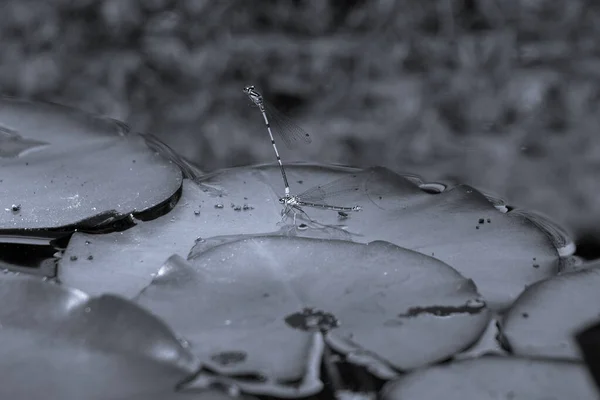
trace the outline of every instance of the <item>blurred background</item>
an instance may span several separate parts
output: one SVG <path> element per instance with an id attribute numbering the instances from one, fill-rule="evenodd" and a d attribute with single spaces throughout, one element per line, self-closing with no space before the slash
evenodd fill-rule
<path id="1" fill-rule="evenodd" d="M 260 115 L 242 92 L 244 85 L 255 84 L 269 103 L 289 115 L 313 137 L 313 143 L 295 152 L 283 152 L 282 159 L 332 162 L 358 166 L 384 165 L 396 171 L 418 174 L 428 180 L 447 180 L 466 183 L 506 199 L 510 204 L 540 211 L 574 233 L 582 256 L 600 257 L 600 36 L 600 2 L 593 0 L 118 0 L 2 0 L 0 7 L 0 91 L 6 95 L 58 102 L 126 121 L 136 130 L 152 133 L 207 171 L 223 167 L 275 161 Z"/>

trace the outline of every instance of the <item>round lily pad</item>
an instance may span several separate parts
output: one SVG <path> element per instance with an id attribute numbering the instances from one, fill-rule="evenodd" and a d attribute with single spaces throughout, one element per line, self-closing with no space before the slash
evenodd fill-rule
<path id="1" fill-rule="evenodd" d="M 131 214 L 138 215 L 172 200 L 181 187 L 182 175 L 178 167 L 148 148 L 141 137 L 134 135 L 121 137 L 107 137 L 91 139 L 65 147 L 52 146 L 19 158 L 0 159 L 0 188 L 3 204 L 0 209 L 0 231 L 54 229 L 69 226 L 92 228 Z"/>
<path id="2" fill-rule="evenodd" d="M 377 374 L 382 370 L 386 378 L 392 371 L 416 368 L 449 357 L 474 343 L 487 326 L 489 312 L 472 282 L 439 260 L 384 242 L 359 244 L 346 241 L 270 236 L 257 236 L 213 245 L 207 239 L 205 251 L 197 251 L 187 264 L 179 258 L 172 259 L 158 273 L 150 284 L 134 300 L 162 318 L 189 341 L 192 350 L 208 368 L 229 377 L 245 376 L 238 384 L 250 392 L 278 395 L 287 382 L 305 382 L 294 388 L 297 397 L 308 394 L 320 387 L 305 377 L 318 368 L 319 336 L 323 335 L 327 343 Z"/>
<path id="3" fill-rule="evenodd" d="M 513 357 L 487 356 L 480 358 L 454 362 L 445 365 L 435 366 L 414 372 L 386 385 L 383 389 L 381 398 L 385 400 L 408 399 L 431 400 L 499 399 L 564 399 L 595 400 L 599 397 L 593 382 L 583 364 L 552 360 L 537 360 Z"/>
<path id="4" fill-rule="evenodd" d="M 361 212 L 349 212 L 347 218 L 340 218 L 338 212 L 304 206 L 304 211 L 320 225 L 301 219 L 303 215 L 297 215 L 297 225 L 304 221 L 309 228 L 305 231 L 298 231 L 297 235 L 311 235 L 311 231 L 329 228 L 328 232 L 338 238 L 365 243 L 375 240 L 384 240 L 440 259 L 474 280 L 491 307 L 504 309 L 520 294 L 526 285 L 557 274 L 559 266 L 559 256 L 556 241 L 541 226 L 522 214 L 502 213 L 482 194 L 472 187 L 461 185 L 433 194 L 420 188 L 413 179 L 405 178 L 387 169 L 377 167 L 364 170 L 300 164 L 286 167 L 293 195 L 343 178 L 346 191 L 338 184 L 336 196 L 323 200 L 329 204 L 349 207 L 357 205 L 363 208 Z M 283 190 L 278 169 L 274 165 L 261 167 L 231 169 L 208 175 L 201 180 L 202 184 L 222 190 L 221 203 L 239 204 L 245 201 L 259 204 L 261 217 L 258 221 L 225 209 L 209 209 L 206 219 L 214 222 L 203 237 L 247 232 L 249 223 L 253 223 L 257 230 L 274 230 L 273 220 L 277 221 L 281 207 L 277 201 Z M 236 232 L 224 232 L 223 224 L 243 226 Z M 261 210 L 267 205 L 273 210 L 269 214 Z M 257 188 L 257 180 L 265 183 Z"/>
<path id="5" fill-rule="evenodd" d="M 138 218 L 150 218 L 148 211 L 172 199 L 181 186 L 181 170 L 169 160 L 169 153 L 162 157 L 154 152 L 160 148 L 145 135 L 129 134 L 129 127 L 123 122 L 57 104 L 2 97 L 0 101 L 0 191 L 3 203 L 0 207 L 0 234 L 15 237 L 20 233 L 31 236 L 31 230 L 64 230 L 69 233 L 78 229 L 90 230 L 108 225 L 132 213 Z"/>
<path id="6" fill-rule="evenodd" d="M 77 290 L 70 289 L 35 278 L 5 274 L 0 277 L 0 299 L 3 305 L 0 309 L 0 339 L 3 344 L 0 348 L 0 370 L 3 380 L 0 390 L 0 398 L 76 400 L 87 399 L 126 398 L 163 393 L 174 392 L 177 385 L 195 372 L 200 367 L 197 360 L 164 323 L 129 301 L 110 295 L 92 298 Z"/>
<path id="7" fill-rule="evenodd" d="M 510 351 L 516 354 L 543 357 L 555 357 L 581 359 L 581 355 L 574 336 L 578 331 L 600 318 L 600 262 L 581 271 L 568 273 L 536 283 L 528 288 L 516 301 L 503 318 L 501 324 L 501 331 L 504 342 Z"/>

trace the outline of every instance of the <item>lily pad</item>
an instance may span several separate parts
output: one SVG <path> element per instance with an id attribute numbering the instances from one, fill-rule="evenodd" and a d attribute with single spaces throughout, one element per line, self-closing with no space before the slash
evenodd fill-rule
<path id="1" fill-rule="evenodd" d="M 551 360 L 536 360 L 514 357 L 486 356 L 480 358 L 461 361 L 433 367 L 414 372 L 386 385 L 383 389 L 381 398 L 385 400 L 408 399 L 431 400 L 499 399 L 562 399 L 595 400 L 599 397 L 584 365 L 579 363 Z"/>
<path id="2" fill-rule="evenodd" d="M 586 327 L 577 333 L 576 338 L 577 342 L 588 368 L 596 383 L 598 390 L 600 390 L 600 320 L 594 324 Z"/>
<path id="3" fill-rule="evenodd" d="M 504 342 L 511 352 L 519 355 L 581 359 L 581 355 L 574 336 L 578 331 L 600 318 L 600 262 L 595 265 L 577 272 L 566 273 L 556 277 L 536 283 L 528 288 L 516 301 L 504 317 L 501 324 L 501 330 Z"/>
<path id="4" fill-rule="evenodd" d="M 326 342 L 334 348 L 353 357 L 356 362 L 367 366 L 373 373 L 387 377 L 395 375 L 394 371 L 415 368 L 448 358 L 476 341 L 486 327 L 490 315 L 473 283 L 439 260 L 383 242 L 359 244 L 346 241 L 270 236 L 263 236 L 231 241 L 215 246 L 208 240 L 202 243 L 207 250 L 196 250 L 188 265 L 176 256 L 161 269 L 151 284 L 141 292 L 135 301 L 163 319 L 190 342 L 192 350 L 207 368 L 230 377 L 254 377 L 253 381 L 240 380 L 241 387 L 250 392 L 278 395 L 292 382 L 304 382 L 296 391 L 296 396 L 307 395 L 321 386 L 306 379 L 318 367 L 319 339 L 322 331 Z"/>
<path id="5" fill-rule="evenodd" d="M 182 197 L 169 214 L 151 221 L 141 222 L 134 227 L 125 231 L 98 235 L 75 233 L 72 237 L 65 252 L 59 261 L 58 274 L 60 281 L 72 287 L 76 287 L 92 295 L 107 293 L 117 294 L 131 299 L 151 282 L 153 277 L 169 257 L 174 254 L 186 256 L 194 244 L 197 237 L 211 228 L 201 217 L 209 206 L 204 203 L 213 198 L 192 181 L 185 179 L 182 185 Z"/>
<path id="6" fill-rule="evenodd" d="M 424 183 L 416 177 L 404 177 L 383 168 L 360 169 L 317 165 L 290 165 L 286 170 L 294 193 L 342 178 L 351 181 L 349 185 L 360 189 L 326 200 L 330 204 L 345 206 L 359 205 L 364 209 L 341 219 L 337 212 L 304 207 L 313 222 L 298 216 L 297 228 L 292 225 L 292 218 L 287 218 L 282 225 L 281 206 L 278 201 L 281 185 L 278 167 L 264 166 L 229 169 L 205 175 L 196 184 L 186 181 L 180 202 L 171 214 L 132 228 L 125 232 L 97 237 L 79 234 L 74 235 L 66 254 L 78 256 L 78 262 L 70 262 L 68 256 L 61 261 L 59 274 L 64 282 L 92 293 L 111 292 L 131 297 L 133 288 L 143 286 L 171 254 L 186 255 L 197 237 L 207 238 L 230 235 L 279 233 L 283 235 L 337 239 L 366 243 L 377 240 L 384 240 L 442 260 L 475 281 L 489 305 L 495 308 L 505 308 L 530 284 L 556 274 L 559 268 L 559 256 L 556 242 L 547 232 L 524 215 L 501 212 L 483 195 L 471 187 L 460 185 L 453 188 L 437 185 L 436 195 L 420 188 Z M 85 260 L 89 253 L 94 257 L 93 269 Z"/>
<path id="7" fill-rule="evenodd" d="M 323 388 L 318 376 L 323 340 L 318 332 L 307 332 L 290 328 L 284 321 L 285 316 L 303 308 L 302 303 L 295 295 L 292 289 L 278 280 L 276 274 L 252 263 L 243 271 L 234 272 L 235 264 L 224 268 L 222 263 L 191 265 L 179 256 L 172 256 L 160 270 L 150 286 L 144 289 L 136 299 L 137 303 L 161 317 L 189 342 L 192 350 L 209 370 L 233 378 L 244 391 L 252 393 L 263 393 L 288 397 L 301 397 L 317 393 Z"/>
<path id="8" fill-rule="evenodd" d="M 218 389 L 203 389 L 201 390 L 180 391 L 174 392 L 172 391 L 168 392 L 156 393 L 139 395 L 129 397 L 125 400 L 259 400 L 255 397 L 234 392 L 230 394 Z"/>
<path id="9" fill-rule="evenodd" d="M 8 152 L 4 145 L 4 140 L 20 141 L 25 144 L 37 143 L 37 146 L 28 146 L 28 148 L 49 146 L 68 147 L 77 142 L 92 138 L 123 136 L 130 131 L 129 127 L 123 122 L 110 118 L 86 112 L 75 108 L 53 103 L 35 101 L 6 97 L 0 97 L 0 139 L 0 149 L 4 149 L 0 154 L 4 157 L 14 157 L 19 156 L 21 152 Z"/>
<path id="10" fill-rule="evenodd" d="M 133 214 L 139 218 L 145 218 L 144 212 L 154 209 L 175 199 L 181 186 L 182 177 L 179 168 L 148 148 L 141 137 L 134 135 L 122 137 L 106 137 L 87 140 L 67 147 L 52 146 L 22 157 L 0 160 L 0 189 L 3 193 L 2 199 L 4 203 L 0 210 L 0 233 L 9 230 L 55 230 L 71 226 L 90 229 Z"/>
<path id="11" fill-rule="evenodd" d="M 0 207 L 0 241 L 9 236 L 12 243 L 20 235 L 25 236 L 24 242 L 30 241 L 30 237 L 48 236 L 46 241 L 53 239 L 60 233 L 71 233 L 75 230 L 99 230 L 103 228 L 116 229 L 123 228 L 118 223 L 130 215 L 143 219 L 151 218 L 161 213 L 160 206 L 175 199 L 181 184 L 181 172 L 177 166 L 167 160 L 171 154 L 161 149 L 145 135 L 129 134 L 129 127 L 123 122 L 57 104 L 2 97 L 0 101 L 0 191 L 3 195 Z M 165 157 L 158 156 L 154 150 L 161 152 Z"/>
<path id="12" fill-rule="evenodd" d="M 305 207 L 311 218 L 326 226 L 338 226 L 351 236 L 346 239 L 366 243 L 375 240 L 384 240 L 440 259 L 475 281 L 480 291 L 493 308 L 506 308 L 527 285 L 558 273 L 559 259 L 556 241 L 540 226 L 521 214 L 513 215 L 499 211 L 487 198 L 472 187 L 461 185 L 433 194 L 421 189 L 414 179 L 405 178 L 387 169 L 378 167 L 364 170 L 316 165 L 293 165 L 286 169 L 293 193 L 298 193 L 312 187 L 345 177 L 357 180 L 353 187 L 359 188 L 327 201 L 335 205 L 346 206 L 360 205 L 363 209 L 360 213 L 351 213 L 348 218 L 341 220 L 336 212 Z M 222 189 L 224 203 L 239 204 L 244 198 L 253 203 L 272 206 L 272 214 L 278 215 L 280 208 L 274 188 L 281 187 L 279 172 L 275 166 L 263 166 L 252 169 L 233 169 L 211 174 L 202 179 L 202 184 Z M 238 224 L 235 213 L 219 210 L 207 210 L 214 215 L 215 221 L 211 226 L 219 224 Z M 255 223 L 256 229 L 266 231 L 273 218 L 263 218 Z M 262 180 L 269 187 L 256 187 L 256 179 Z M 214 236 L 210 228 L 203 237 Z M 310 229 L 297 235 L 310 235 Z M 243 229 L 234 233 L 246 233 L 247 228 Z"/>
<path id="13" fill-rule="evenodd" d="M 0 299 L 3 305 L 0 309 L 0 340 L 3 344 L 0 349 L 1 398 L 73 400 L 119 398 L 173 392 L 177 384 L 193 374 L 200 367 L 197 359 L 185 348 L 164 323 L 131 302 L 109 295 L 93 298 L 80 291 L 66 288 L 35 278 L 6 274 L 0 277 Z"/>

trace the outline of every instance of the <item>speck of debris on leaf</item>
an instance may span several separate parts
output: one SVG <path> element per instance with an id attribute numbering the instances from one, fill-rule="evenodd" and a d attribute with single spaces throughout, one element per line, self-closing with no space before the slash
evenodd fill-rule
<path id="1" fill-rule="evenodd" d="M 305 230 L 309 227 L 305 224 L 303 223 L 299 225 L 298 225 L 297 229 L 301 230 Z"/>
<path id="2" fill-rule="evenodd" d="M 92 243 L 88 240 L 86 240 L 85 243 L 87 245 L 91 244 Z"/>
<path id="3" fill-rule="evenodd" d="M 225 351 L 227 352 L 222 352 L 211 356 L 211 360 L 219 364 L 224 365 L 230 365 L 240 363 L 246 360 L 247 356 L 245 352 L 235 351 Z"/>
<path id="4" fill-rule="evenodd" d="M 476 226 L 476 229 L 479 229 L 479 226 Z"/>
<path id="5" fill-rule="evenodd" d="M 524 318 L 528 318 L 529 317 L 528 313 L 522 313 L 522 317 Z"/>
<path id="6" fill-rule="evenodd" d="M 200 211 L 201 210 L 195 210 L 194 213 L 197 217 L 198 216 L 201 214 Z"/>
<path id="7" fill-rule="evenodd" d="M 93 255 L 90 255 L 86 258 L 89 260 L 93 260 L 94 256 L 93 258 Z"/>
<path id="8" fill-rule="evenodd" d="M 240 206 L 233 206 L 234 211 L 241 211 L 242 209 L 242 207 Z"/>
<path id="9" fill-rule="evenodd" d="M 11 206 L 11 210 L 14 212 L 17 212 L 21 210 L 21 204 L 14 204 Z"/>
<path id="10" fill-rule="evenodd" d="M 71 257 L 70 255 L 70 260 L 73 261 L 77 261 L 78 257 L 76 255 L 72 255 Z"/>
<path id="11" fill-rule="evenodd" d="M 303 184 L 303 180 L 298 180 L 297 183 L 302 184 Z"/>
<path id="12" fill-rule="evenodd" d="M 533 268 L 538 268 L 541 266 L 538 264 L 533 264 Z"/>
<path id="13" fill-rule="evenodd" d="M 482 224 L 486 221 L 482 218 L 480 218 L 478 221 L 479 224 Z"/>
<path id="14" fill-rule="evenodd" d="M 293 328 L 305 331 L 320 331 L 322 332 L 331 330 L 340 326 L 340 323 L 334 315 L 328 312 L 311 308 L 304 308 L 301 312 L 297 312 L 289 315 L 284 319 L 287 325 Z"/>
<path id="15" fill-rule="evenodd" d="M 491 223 L 491 219 L 489 218 L 487 218 L 487 223 Z"/>
<path id="16" fill-rule="evenodd" d="M 246 211 L 254 209 L 254 207 L 247 205 L 249 204 L 244 204 L 242 208 L 243 208 L 244 211 Z"/>
<path id="17" fill-rule="evenodd" d="M 218 209 L 222 209 L 224 208 L 223 204 L 216 204 L 214 207 Z"/>

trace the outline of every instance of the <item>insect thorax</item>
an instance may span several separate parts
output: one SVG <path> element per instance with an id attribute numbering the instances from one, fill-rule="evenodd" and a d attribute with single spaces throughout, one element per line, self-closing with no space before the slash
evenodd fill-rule
<path id="1" fill-rule="evenodd" d="M 279 202 L 288 206 L 294 206 L 298 204 L 298 200 L 296 196 L 287 196 L 279 199 Z"/>

